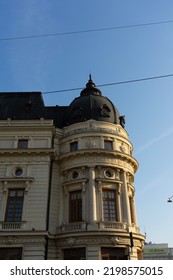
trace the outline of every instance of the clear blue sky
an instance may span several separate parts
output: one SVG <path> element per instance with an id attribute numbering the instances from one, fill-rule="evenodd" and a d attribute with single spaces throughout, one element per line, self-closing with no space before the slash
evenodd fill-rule
<path id="1" fill-rule="evenodd" d="M 101 84 L 169 74 L 173 74 L 173 23 L 163 24 L 96 32 L 18 40 L 0 40 L 0 91 L 48 91 L 80 87 L 85 87 L 90 72 L 96 85 Z M 173 204 L 167 204 L 167 198 L 173 194 L 173 108 L 173 77 L 167 78 L 100 88 L 103 94 L 112 100 L 122 115 L 126 115 L 126 128 L 134 147 L 134 155 L 139 163 L 139 168 L 136 174 L 135 180 L 138 221 L 142 233 L 147 232 L 147 240 L 156 243 L 167 243 L 173 248 Z M 130 25 L 173 20 L 173 0 L 147 0 L 143 1 L 135 0 L 90 0 L 86 1 L 74 0 L 1 0 L 0 7 L 0 39 L 16 37 L 47 34 Z M 48 94 L 44 97 L 45 105 L 69 105 L 72 100 L 79 95 L 80 91 Z"/>

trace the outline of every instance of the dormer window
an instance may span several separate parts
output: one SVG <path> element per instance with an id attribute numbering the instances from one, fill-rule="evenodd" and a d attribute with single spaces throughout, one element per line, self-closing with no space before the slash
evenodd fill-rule
<path id="1" fill-rule="evenodd" d="M 18 142 L 18 149 L 27 149 L 28 147 L 28 139 L 19 139 Z"/>

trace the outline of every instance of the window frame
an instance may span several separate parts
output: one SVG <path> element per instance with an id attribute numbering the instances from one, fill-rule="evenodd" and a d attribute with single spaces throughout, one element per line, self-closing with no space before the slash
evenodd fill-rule
<path id="1" fill-rule="evenodd" d="M 106 140 L 105 138 L 104 143 L 104 148 L 105 150 L 109 150 L 112 151 L 113 149 L 113 141 L 111 140 Z"/>
<path id="2" fill-rule="evenodd" d="M 28 143 L 29 143 L 28 139 L 18 139 L 17 146 L 18 149 L 27 149 L 28 147 Z"/>
<path id="3" fill-rule="evenodd" d="M 69 194 L 69 223 L 82 222 L 82 190 L 77 190 L 73 191 L 70 191 Z M 78 197 L 74 198 L 71 197 L 75 195 L 79 195 L 79 199 Z"/>
<path id="4" fill-rule="evenodd" d="M 5 217 L 4 221 L 7 222 L 20 222 L 22 221 L 23 209 L 24 204 L 25 188 L 9 188 L 8 191 L 8 195 L 6 205 L 5 213 Z M 17 202 L 21 201 L 22 202 L 22 206 L 19 208 L 18 209 Z M 23 192 L 22 196 L 18 196 L 17 193 L 19 192 Z M 15 194 L 14 196 L 10 196 L 10 192 L 11 193 L 14 192 L 15 192 Z M 11 208 L 12 217 L 10 220 L 10 209 Z M 10 202 L 13 202 L 13 207 L 10 207 Z M 17 213 L 17 212 L 19 212 L 18 216 Z"/>
<path id="5" fill-rule="evenodd" d="M 70 143 L 70 152 L 73 152 L 78 150 L 78 141 L 74 141 Z"/>
<path id="6" fill-rule="evenodd" d="M 116 190 L 108 189 L 102 189 L 102 196 L 103 214 L 103 218 L 104 222 L 117 222 L 118 220 L 117 202 L 117 192 Z M 113 197 L 109 197 L 109 194 L 113 193 Z M 104 194 L 107 194 L 107 197 L 104 197 Z M 114 207 L 114 212 L 113 210 Z"/>

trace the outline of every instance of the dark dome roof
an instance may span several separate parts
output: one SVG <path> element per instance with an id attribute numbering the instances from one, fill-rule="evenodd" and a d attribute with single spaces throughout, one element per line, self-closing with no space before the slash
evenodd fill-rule
<path id="1" fill-rule="evenodd" d="M 118 111 L 110 100 L 106 97 L 102 96 L 102 94 L 100 90 L 96 87 L 90 76 L 88 83 L 86 84 L 86 88 L 83 89 L 80 94 L 80 97 L 74 99 L 68 108 L 65 120 L 65 125 L 69 125 L 85 121 L 92 119 L 99 121 L 103 121 L 112 123 L 117 124 L 123 124 L 119 122 L 121 122 L 121 118 Z"/>

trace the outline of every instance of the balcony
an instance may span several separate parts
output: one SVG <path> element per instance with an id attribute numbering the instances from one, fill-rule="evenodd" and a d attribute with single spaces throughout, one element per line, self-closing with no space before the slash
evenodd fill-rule
<path id="1" fill-rule="evenodd" d="M 83 222 L 76 222 L 78 223 L 73 223 L 65 224 L 61 225 L 60 230 L 60 232 L 67 232 L 82 231 L 86 231 L 87 229 L 87 223 Z"/>
<path id="2" fill-rule="evenodd" d="M 10 231 L 23 230 L 24 228 L 25 222 L 0 222 L 0 231 Z"/>
<path id="3" fill-rule="evenodd" d="M 127 224 L 123 222 L 108 222 L 100 221 L 91 224 L 86 222 L 79 222 L 75 223 L 63 224 L 60 226 L 58 231 L 62 233 L 73 232 L 86 231 L 90 231 L 91 229 L 97 231 L 105 230 L 110 231 L 127 231 Z"/>
<path id="4" fill-rule="evenodd" d="M 127 224 L 123 222 L 118 222 L 110 221 L 106 222 L 104 221 L 100 221 L 98 224 L 99 231 L 100 230 L 112 230 L 110 231 L 115 230 L 126 231 L 127 229 Z"/>

